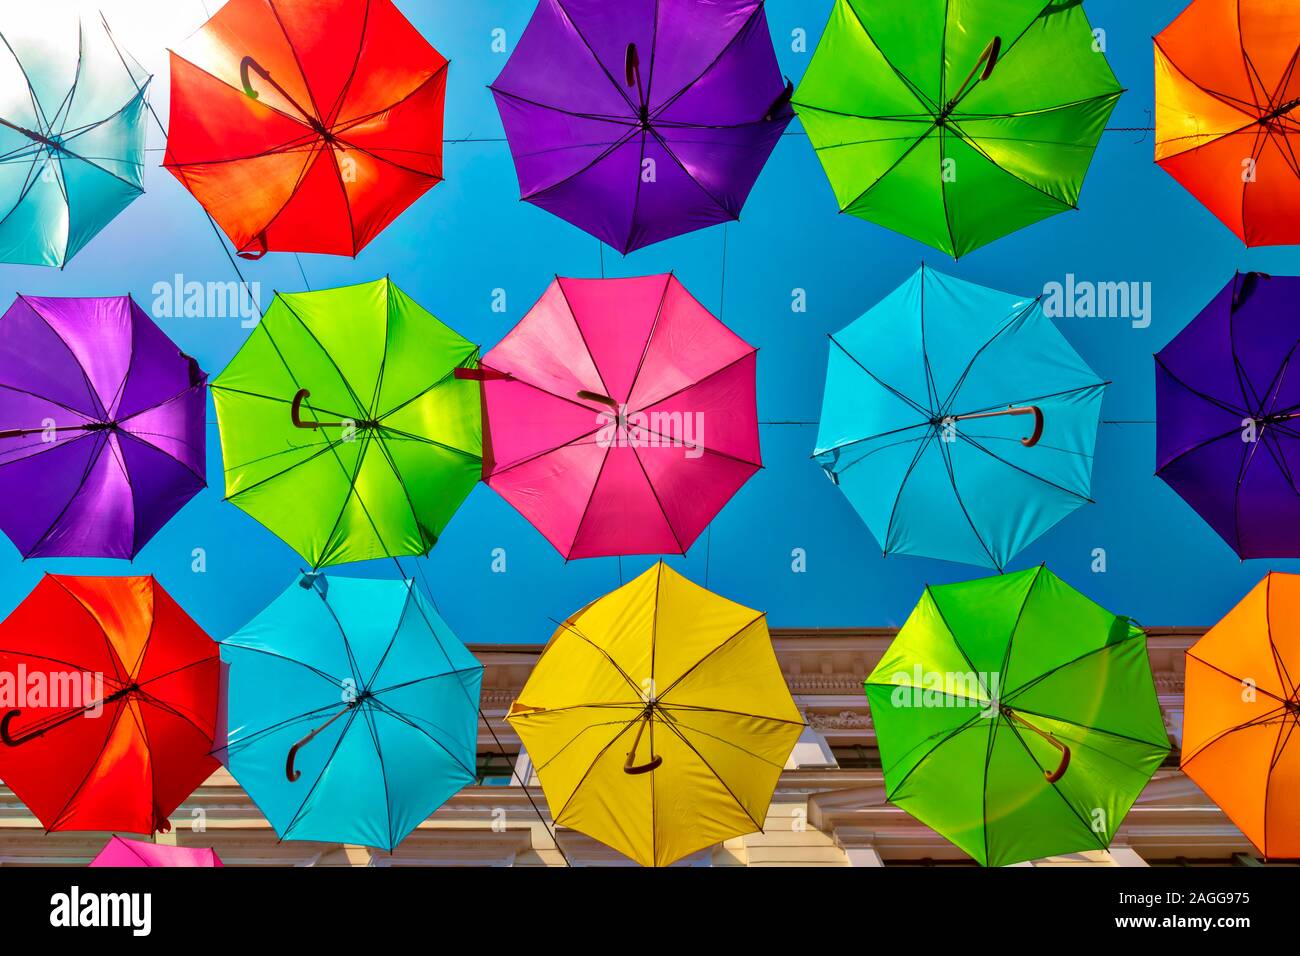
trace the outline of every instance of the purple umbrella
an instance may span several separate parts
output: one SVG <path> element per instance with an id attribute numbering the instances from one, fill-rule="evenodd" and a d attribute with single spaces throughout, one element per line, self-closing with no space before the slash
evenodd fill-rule
<path id="1" fill-rule="evenodd" d="M 0 527 L 25 557 L 83 556 L 132 558 L 181 506 L 204 486 L 206 374 L 166 336 L 128 296 L 105 298 L 49 298 L 20 296 L 0 320 Z"/>
<path id="2" fill-rule="evenodd" d="M 1300 557 L 1300 356 L 1300 278 L 1240 272 L 1203 312 L 1156 356 L 1157 412 L 1157 474 L 1179 493 L 1241 558 Z"/>
<path id="3" fill-rule="evenodd" d="M 737 217 L 770 152 L 794 114 L 788 102 L 793 89 L 780 75 L 761 0 L 541 0 L 517 47 L 492 87 L 515 162 L 522 198 L 587 231 L 622 253 Z"/>

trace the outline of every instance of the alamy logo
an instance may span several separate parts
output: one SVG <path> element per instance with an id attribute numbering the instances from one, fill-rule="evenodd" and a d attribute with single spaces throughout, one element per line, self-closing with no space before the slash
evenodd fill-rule
<path id="1" fill-rule="evenodd" d="M 1112 318 L 1129 319 L 1133 328 L 1144 329 L 1151 325 L 1152 287 L 1150 282 L 1127 281 L 1111 282 L 1078 281 L 1073 273 L 1066 275 L 1065 282 L 1052 282 L 1045 284 L 1043 292 L 1043 307 L 1045 315 L 1050 318 Z"/>
<path id="2" fill-rule="evenodd" d="M 1000 674 L 996 672 L 950 672 L 928 671 L 917 664 L 911 673 L 900 671 L 892 674 L 891 683 L 895 685 L 891 695 L 891 703 L 898 708 L 943 708 L 970 707 L 972 702 L 988 701 L 980 713 L 980 717 L 991 718 L 999 714 Z"/>
<path id="3" fill-rule="evenodd" d="M 620 447 L 661 448 L 683 448 L 687 459 L 699 459 L 704 453 L 704 416 L 703 412 L 659 411 L 629 413 L 625 403 L 615 410 L 597 412 L 596 420 L 598 430 L 594 439 L 598 447 L 607 449 Z"/>
<path id="4" fill-rule="evenodd" d="M 134 936 L 148 936 L 151 931 L 151 894 L 138 892 L 105 893 L 83 892 L 74 884 L 67 893 L 56 893 L 51 898 L 50 925 L 57 928 L 130 928 Z"/>
<path id="5" fill-rule="evenodd" d="M 259 282 L 213 281 L 203 282 L 185 279 L 184 275 L 177 273 L 170 282 L 160 280 L 150 289 L 153 295 L 152 314 L 154 318 L 239 318 L 242 327 L 250 328 L 256 325 L 261 314 L 260 305 L 261 291 Z"/>
<path id="6" fill-rule="evenodd" d="M 19 663 L 14 671 L 0 671 L 0 710 L 39 708 L 55 708 L 61 710 L 82 710 L 87 717 L 98 717 L 104 710 L 104 682 L 102 673 L 77 671 L 28 671 L 25 663 Z"/>

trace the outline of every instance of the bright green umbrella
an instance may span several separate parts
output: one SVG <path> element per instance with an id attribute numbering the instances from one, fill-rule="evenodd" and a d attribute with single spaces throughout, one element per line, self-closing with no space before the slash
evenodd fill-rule
<path id="1" fill-rule="evenodd" d="M 888 799 L 934 829 L 984 865 L 1003 865 L 1052 855 L 1107 848 L 1129 808 L 1170 750 L 1148 661 L 1144 632 L 1127 619 L 1110 614 L 1041 567 L 1017 573 L 928 589 L 865 684 L 882 760 Z"/>
<path id="2" fill-rule="evenodd" d="M 793 103 L 830 179 L 841 210 L 907 235 L 957 257 L 1030 224 L 1076 206 L 1086 172 L 1105 124 L 1122 91 L 1078 0 L 1006 0 L 982 4 L 927 0 L 888 3 L 871 0 L 838 0 Z"/>
<path id="3" fill-rule="evenodd" d="M 315 567 L 380 557 L 426 554 L 481 475 L 480 383 L 455 371 L 478 366 L 478 348 L 436 319 L 385 278 L 371 283 L 301 294 L 279 294 L 243 347 L 212 385 L 225 467 L 226 498 L 273 531 Z"/>

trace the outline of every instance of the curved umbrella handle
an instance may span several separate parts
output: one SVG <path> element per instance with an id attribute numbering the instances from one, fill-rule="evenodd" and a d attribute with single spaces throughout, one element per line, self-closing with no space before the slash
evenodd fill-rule
<path id="1" fill-rule="evenodd" d="M 301 772 L 294 767 L 295 760 L 298 750 L 312 739 L 312 734 L 291 746 L 287 755 L 285 769 L 287 779 L 292 783 L 297 781 L 301 776 Z"/>
<path id="2" fill-rule="evenodd" d="M 1044 428 L 1044 416 L 1040 407 L 1036 406 L 1028 406 L 1028 410 L 1032 412 L 1035 420 L 1033 432 L 1028 438 L 1021 438 L 1021 442 L 1024 447 L 1032 447 L 1040 441 Z"/>
<path id="3" fill-rule="evenodd" d="M 638 729 L 631 748 L 627 755 L 623 769 L 626 774 L 633 775 L 639 775 L 655 770 L 664 762 L 662 756 L 652 754 L 652 758 L 647 764 L 635 765 L 635 756 L 643 733 L 651 718 L 651 711 L 648 709 L 639 723 Z"/>
<path id="4" fill-rule="evenodd" d="M 11 747 L 16 747 L 30 738 L 25 737 L 16 739 L 10 735 L 9 726 L 13 719 L 20 715 L 21 710 L 17 709 L 12 709 L 5 714 L 0 720 L 0 740 L 5 745 Z"/>
<path id="5" fill-rule="evenodd" d="M 342 427 L 343 423 L 339 422 L 315 421 L 307 421 L 301 418 L 302 402 L 312 394 L 308 389 L 303 388 L 296 393 L 291 403 L 291 419 L 294 427 L 309 430 L 314 430 L 324 426 Z"/>
<path id="6" fill-rule="evenodd" d="M 240 78 L 244 93 L 252 99 L 260 99 L 257 91 L 253 89 L 250 78 L 250 70 L 256 73 L 268 82 L 273 82 L 268 72 L 258 64 L 252 56 L 244 56 L 240 63 Z"/>
<path id="7" fill-rule="evenodd" d="M 640 86 L 640 62 L 638 49 L 635 43 L 628 43 L 625 58 L 625 80 L 628 87 Z"/>
<path id="8" fill-rule="evenodd" d="M 1071 758 L 1071 751 L 1069 747 L 1054 738 L 1049 736 L 1047 739 L 1060 748 L 1062 756 L 1059 764 L 1055 771 L 1049 772 L 1044 770 L 1044 775 L 1047 782 L 1051 783 L 1055 783 L 1060 780 L 1068 768 Z"/>
<path id="9" fill-rule="evenodd" d="M 1002 41 L 1000 36 L 994 36 L 982 54 L 980 60 L 985 65 L 980 77 L 981 82 L 989 79 L 997 63 L 1001 50 Z"/>
<path id="10" fill-rule="evenodd" d="M 590 401 L 602 404 L 607 405 L 617 411 L 619 407 L 618 402 L 607 396 L 599 393 L 583 390 L 577 393 L 577 397 L 585 401 Z"/>

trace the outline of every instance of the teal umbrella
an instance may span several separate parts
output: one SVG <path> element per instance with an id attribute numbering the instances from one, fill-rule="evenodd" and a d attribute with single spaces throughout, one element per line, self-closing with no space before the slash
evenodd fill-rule
<path id="1" fill-rule="evenodd" d="M 478 707 L 482 667 L 409 580 L 374 580 L 307 574 L 236 634 L 221 643 L 221 658 L 229 667 L 227 684 L 228 732 L 222 759 L 282 839 L 351 843 L 390 850 L 446 800 L 475 779 Z"/>
<path id="2" fill-rule="evenodd" d="M 905 553 L 1001 569 L 1023 548 L 1089 499 L 1093 456 L 1105 386 L 1046 317 L 1040 299 L 1018 297 L 957 280 L 924 268 L 850 326 L 832 335 L 824 404 L 815 458 L 858 511 L 886 553 Z"/>
<path id="3" fill-rule="evenodd" d="M 62 267 L 132 201 L 142 194 L 149 73 L 116 45 L 104 20 L 88 18 L 59 29 L 44 14 L 0 14 L 0 262 Z"/>

